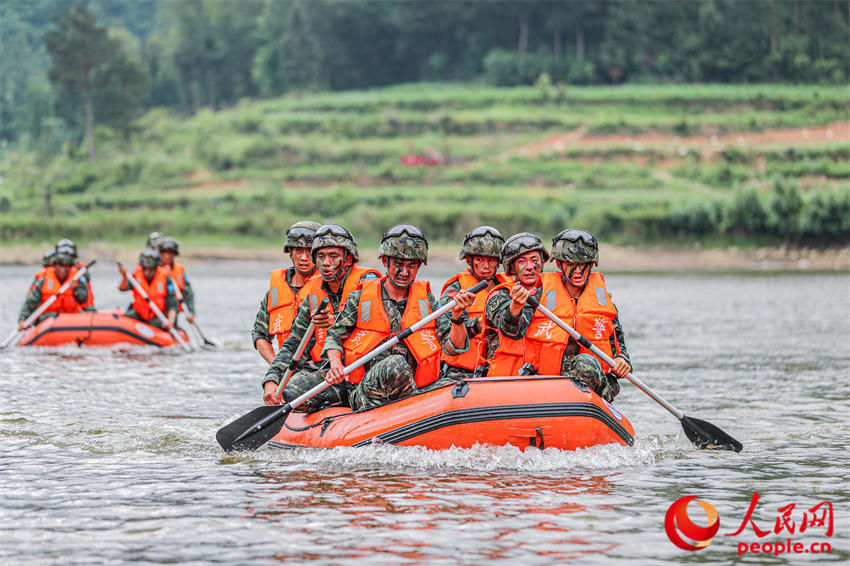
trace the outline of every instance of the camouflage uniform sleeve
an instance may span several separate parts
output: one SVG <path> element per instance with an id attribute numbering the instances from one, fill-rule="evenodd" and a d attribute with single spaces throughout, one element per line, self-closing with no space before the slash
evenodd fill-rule
<path id="1" fill-rule="evenodd" d="M 176 288 L 176 284 L 172 278 L 168 275 L 166 286 L 167 289 L 166 296 L 165 312 L 163 314 L 167 315 L 167 313 L 173 310 L 176 311 L 178 308 L 178 303 L 175 290 Z"/>
<path id="2" fill-rule="evenodd" d="M 452 326 L 451 319 L 451 310 L 444 315 L 439 317 L 436 321 L 436 332 L 440 343 L 445 353 L 451 356 L 455 356 L 464 353 L 469 349 L 470 343 L 468 331 L 464 336 L 465 340 L 464 347 L 459 349 L 453 345 L 449 337 Z M 440 305 L 431 293 L 428 293 L 428 296 L 432 312 L 440 308 Z M 451 290 L 448 288 L 447 293 Z"/>
<path id="3" fill-rule="evenodd" d="M 326 351 L 331 350 L 344 350 L 342 345 L 354 329 L 357 321 L 359 302 L 361 294 L 361 290 L 355 290 L 350 293 L 346 302 L 343 308 L 337 316 L 334 323 L 328 330 L 322 354 L 323 359 L 327 357 Z"/>
<path id="4" fill-rule="evenodd" d="M 488 299 L 486 307 L 486 315 L 492 327 L 497 329 L 505 336 L 512 339 L 518 339 L 524 336 L 529 326 L 535 310 L 528 304 L 524 305 L 519 317 L 515 317 L 510 311 L 511 299 L 509 289 L 500 289 Z M 542 286 L 534 296 L 539 300 L 542 295 Z"/>
<path id="5" fill-rule="evenodd" d="M 184 276 L 184 287 L 182 292 L 183 298 L 183 302 L 186 308 L 190 313 L 195 314 L 194 293 L 190 282 L 187 277 Z"/>
<path id="6" fill-rule="evenodd" d="M 301 304 L 292 325 L 290 334 L 276 355 L 265 375 L 262 382 L 271 381 L 279 383 L 286 371 L 311 322 L 311 314 L 309 305 L 309 301 L 304 300 Z M 315 343 L 315 333 L 308 341 L 308 342 L 301 357 L 309 356 L 309 351 Z"/>
<path id="7" fill-rule="evenodd" d="M 259 309 L 256 315 L 254 325 L 251 332 L 252 342 L 255 348 L 257 340 L 262 339 L 272 343 L 272 338 L 269 332 L 269 319 L 270 317 L 268 307 L 268 290 L 261 300 L 260 303 Z"/>
<path id="8" fill-rule="evenodd" d="M 43 283 L 43 279 L 35 279 L 30 287 L 24 303 L 19 314 L 19 321 L 22 321 L 29 317 L 38 307 L 42 301 L 41 287 Z"/>
<path id="9" fill-rule="evenodd" d="M 622 357 L 632 368 L 632 365 L 625 341 L 623 329 L 619 320 L 619 315 L 616 315 L 613 321 L 615 332 L 611 335 L 612 345 L 612 351 L 616 353 L 617 348 L 613 342 L 615 341 L 619 348 L 619 353 L 614 357 Z"/>

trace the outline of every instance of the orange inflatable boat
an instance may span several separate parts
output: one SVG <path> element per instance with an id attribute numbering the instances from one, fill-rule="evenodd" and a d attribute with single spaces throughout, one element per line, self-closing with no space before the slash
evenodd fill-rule
<path id="1" fill-rule="evenodd" d="M 173 346 L 176 342 L 170 333 L 125 316 L 121 310 L 107 310 L 93 312 L 63 313 L 53 318 L 47 319 L 29 329 L 23 336 L 18 344 L 20 346 L 56 346 L 74 344 L 81 346 L 110 346 L 119 344 L 144 345 L 166 347 Z"/>
<path id="2" fill-rule="evenodd" d="M 432 449 L 469 448 L 476 444 L 513 445 L 520 447 L 555 448 L 571 450 L 603 444 L 633 445 L 634 431 L 628 419 L 610 404 L 586 388 L 583 383 L 556 376 L 527 376 L 523 377 L 493 377 L 473 379 L 412 396 L 371 409 L 354 412 L 349 408 L 331 407 L 311 414 L 291 412 L 281 430 L 269 443 L 276 448 L 361 446 L 373 443 L 384 443 L 408 446 L 424 446 Z"/>

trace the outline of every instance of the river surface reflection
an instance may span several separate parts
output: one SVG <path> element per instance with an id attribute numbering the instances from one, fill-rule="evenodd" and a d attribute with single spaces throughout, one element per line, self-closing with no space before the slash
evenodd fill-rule
<path id="1" fill-rule="evenodd" d="M 0 355 L 0 563 L 77 564 L 143 562 L 254 564 L 315 561 L 328 564 L 479 563 L 727 563 L 735 561 L 738 542 L 786 540 L 831 542 L 830 554 L 750 555 L 746 562 L 783 564 L 850 561 L 850 455 L 850 275 L 809 273 L 609 274 L 607 278 L 620 311 L 637 376 L 686 413 L 712 422 L 745 443 L 743 453 L 697 451 L 687 442 L 675 417 L 627 383 L 615 405 L 632 420 L 638 438 L 634 447 L 605 446 L 574 452 L 484 446 L 443 452 L 388 446 L 326 450 L 262 450 L 249 454 L 224 455 L 214 441 L 215 430 L 261 403 L 260 380 L 265 366 L 250 344 L 250 328 L 271 267 L 257 262 L 190 265 L 203 332 L 220 340 L 221 349 L 188 353 L 140 348 L 125 352 L 70 347 L 54 350 L 15 348 Z M 716 507 L 722 523 L 710 547 L 693 554 L 673 546 L 664 532 L 664 516 L 672 501 L 692 494 Z M 803 511 L 827 499 L 835 506 L 835 531 L 831 538 L 811 529 L 806 535 L 772 532 L 779 508 L 795 502 L 798 525 Z M 0 266 L 0 332 L 10 333 L 34 268 Z M 130 297 L 118 293 L 115 268 L 98 263 L 92 274 L 99 308 L 125 307 Z M 772 534 L 760 540 L 749 527 L 740 536 L 728 537 L 743 521 L 754 491 L 762 496 L 752 520 Z M 450 273 L 427 266 L 435 288 Z"/>

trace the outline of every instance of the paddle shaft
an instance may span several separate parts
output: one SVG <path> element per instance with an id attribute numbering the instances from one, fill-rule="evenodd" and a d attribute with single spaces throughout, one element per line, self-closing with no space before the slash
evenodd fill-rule
<path id="1" fill-rule="evenodd" d="M 281 381 L 275 393 L 275 397 L 279 397 L 286 386 L 294 371 L 314 331 L 314 325 L 312 319 L 292 358 L 288 367 L 287 374 Z M 318 306 L 314 314 L 319 314 L 324 310 L 329 302 L 329 298 L 324 298 Z"/>
<path id="2" fill-rule="evenodd" d="M 62 284 L 55 294 L 50 297 L 35 310 L 24 322 L 25 329 L 27 328 L 69 288 L 71 284 L 80 279 L 87 271 L 90 266 L 96 263 L 96 260 L 92 260 L 90 263 L 80 268 L 72 277 Z M 22 331 L 15 331 L 0 345 L 0 349 L 6 348 Z"/>
<path id="3" fill-rule="evenodd" d="M 196 322 L 193 321 L 189 323 L 196 332 L 198 336 L 203 341 L 205 345 L 216 346 L 218 345 L 215 342 L 209 339 L 205 336 Z M 183 294 L 175 280 L 175 292 L 178 302 L 183 304 L 188 309 L 188 305 L 185 303 Z"/>
<path id="4" fill-rule="evenodd" d="M 132 274 L 128 274 L 126 278 L 134 289 L 138 292 L 151 308 L 154 313 L 163 324 L 167 323 L 168 319 L 151 299 L 146 292 L 135 279 Z M 172 325 L 170 332 L 186 352 L 192 352 L 191 348 L 180 335 L 178 331 Z M 120 261 L 118 264 L 121 265 Z"/>
<path id="5" fill-rule="evenodd" d="M 355 362 L 343 368 L 343 374 L 347 375 L 356 369 L 364 365 L 399 342 L 454 308 L 456 301 L 452 300 L 445 305 L 411 326 L 395 335 Z M 333 385 L 327 381 L 323 381 L 297 398 L 283 405 L 277 410 L 262 419 L 234 440 L 234 444 L 254 432 L 263 429 L 267 424 L 279 418 L 282 414 L 287 414 L 304 402 Z M 489 280 L 483 280 L 466 291 L 475 294 L 487 288 Z"/>
<path id="6" fill-rule="evenodd" d="M 590 350 L 609 365 L 613 367 L 615 363 L 613 359 L 570 326 L 564 322 L 556 315 L 542 305 L 533 297 L 529 297 L 528 302 L 531 306 L 537 309 L 558 326 L 569 334 L 581 345 Z M 668 402 L 639 379 L 630 372 L 624 377 L 661 405 L 680 420 L 685 416 L 683 412 Z"/>

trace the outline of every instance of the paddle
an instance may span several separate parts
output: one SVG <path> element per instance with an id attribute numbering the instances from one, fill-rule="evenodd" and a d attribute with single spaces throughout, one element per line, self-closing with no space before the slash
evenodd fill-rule
<path id="1" fill-rule="evenodd" d="M 205 337 L 200 328 L 194 321 L 189 323 L 203 343 L 202 347 L 207 347 L 216 348 L 219 346 L 216 342 Z M 175 293 L 177 297 L 178 303 L 182 303 L 188 311 L 188 306 L 186 306 L 184 300 L 182 292 L 175 282 Z"/>
<path id="2" fill-rule="evenodd" d="M 19 337 L 33 322 L 69 288 L 72 283 L 80 279 L 92 265 L 96 264 L 96 260 L 92 260 L 90 263 L 78 269 L 78 271 L 61 285 L 55 294 L 50 297 L 35 310 L 24 322 L 24 329 L 15 331 L 0 344 L 0 349 L 4 349 Z"/>
<path id="3" fill-rule="evenodd" d="M 128 274 L 126 278 L 130 283 L 133 288 L 137 291 L 148 304 L 154 313 L 163 324 L 164 326 L 167 322 L 167 318 L 152 300 L 151 300 L 146 292 L 135 279 L 132 274 Z M 191 346 L 185 341 L 173 325 L 170 330 L 170 332 L 187 353 L 192 351 Z M 121 262 L 116 263 L 121 266 Z"/>
<path id="4" fill-rule="evenodd" d="M 330 386 L 326 380 L 283 406 L 263 406 L 257 408 L 220 429 L 215 436 L 224 451 L 243 450 L 256 450 L 278 434 L 290 412 L 298 406 Z M 343 373 L 347 375 L 406 338 L 424 326 L 452 309 L 456 302 L 452 300 L 445 305 L 413 325 L 393 336 L 360 359 L 344 368 Z M 486 289 L 490 280 L 483 280 L 466 291 L 474 294 Z"/>
<path id="5" fill-rule="evenodd" d="M 740 452 L 743 447 L 741 443 L 711 423 L 688 416 L 665 400 L 630 372 L 625 376 L 628 380 L 679 419 L 689 440 L 700 449 L 722 449 Z M 581 345 L 590 350 L 609 365 L 614 366 L 614 361 L 610 357 L 545 307 L 541 305 L 538 300 L 530 296 L 527 302 L 540 311 L 555 324 L 568 333 Z"/>
<path id="6" fill-rule="evenodd" d="M 311 320 L 291 360 L 287 369 L 287 375 L 281 381 L 275 393 L 275 397 L 279 397 L 284 389 L 295 370 L 310 338 L 314 331 L 314 325 Z M 328 306 L 329 300 L 327 297 L 322 299 L 316 310 L 313 314 L 315 315 L 321 313 Z"/>

